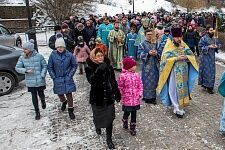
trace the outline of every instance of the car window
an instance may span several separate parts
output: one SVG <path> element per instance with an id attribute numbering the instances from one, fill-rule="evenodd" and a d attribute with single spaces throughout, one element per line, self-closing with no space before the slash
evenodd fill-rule
<path id="1" fill-rule="evenodd" d="M 10 34 L 9 30 L 3 27 L 0 27 L 0 31 L 1 31 L 5 34 Z"/>

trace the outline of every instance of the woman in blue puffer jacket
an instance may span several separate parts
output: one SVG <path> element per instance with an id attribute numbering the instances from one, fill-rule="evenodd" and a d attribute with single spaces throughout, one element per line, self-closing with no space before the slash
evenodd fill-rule
<path id="1" fill-rule="evenodd" d="M 65 49 L 65 42 L 63 38 L 58 38 L 55 43 L 56 51 L 52 51 L 48 61 L 48 70 L 49 74 L 53 80 L 54 87 L 53 88 L 54 93 L 57 94 L 59 98 L 62 103 L 61 109 L 63 112 L 66 108 L 67 102 L 68 104 L 68 110 L 70 119 L 75 119 L 73 104 L 73 100 L 72 93 L 76 91 L 76 87 L 73 78 L 77 68 L 77 63 L 72 53 Z"/>
<path id="2" fill-rule="evenodd" d="M 42 108 L 45 109 L 46 107 L 44 91 L 45 88 L 46 90 L 46 83 L 45 79 L 47 70 L 47 64 L 43 56 L 35 51 L 34 47 L 33 40 L 29 41 L 31 42 L 27 42 L 23 44 L 23 55 L 21 56 L 20 57 L 17 63 L 15 68 L 18 73 L 25 74 L 25 79 L 26 85 L 28 88 L 28 92 L 31 92 L 33 105 L 35 109 L 36 114 L 35 119 L 38 120 L 40 119 L 40 113 L 38 105 L 38 96 L 40 97 L 42 105 Z"/>

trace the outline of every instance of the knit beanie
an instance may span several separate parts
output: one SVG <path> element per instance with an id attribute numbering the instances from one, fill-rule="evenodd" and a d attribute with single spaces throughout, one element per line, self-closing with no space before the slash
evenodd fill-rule
<path id="1" fill-rule="evenodd" d="M 133 67 L 136 66 L 136 62 L 133 58 L 129 57 L 125 57 L 123 60 L 123 69 L 128 70 Z"/>
<path id="2" fill-rule="evenodd" d="M 55 42 L 55 48 L 60 47 L 66 47 L 65 44 L 65 42 L 63 38 L 57 38 Z"/>
<path id="3" fill-rule="evenodd" d="M 35 51 L 34 46 L 34 40 L 32 39 L 31 38 L 29 42 L 27 42 L 23 43 L 22 49 L 23 48 L 29 50 L 31 52 Z"/>
<path id="4" fill-rule="evenodd" d="M 68 24 L 64 23 L 63 23 L 61 27 L 61 29 L 68 29 L 69 28 Z"/>

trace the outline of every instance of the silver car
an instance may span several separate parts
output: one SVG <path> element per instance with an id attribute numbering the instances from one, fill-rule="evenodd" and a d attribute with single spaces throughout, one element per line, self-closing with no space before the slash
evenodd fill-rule
<path id="1" fill-rule="evenodd" d="M 13 32 L 12 32 L 4 26 L 1 23 L 0 26 L 0 43 L 1 45 L 10 46 L 14 46 L 21 47 L 22 43 L 21 37 L 17 34 Z"/>

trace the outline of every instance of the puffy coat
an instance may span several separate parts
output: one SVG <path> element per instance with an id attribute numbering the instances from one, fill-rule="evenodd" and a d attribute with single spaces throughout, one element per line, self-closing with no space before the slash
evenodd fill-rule
<path id="1" fill-rule="evenodd" d="M 120 90 L 122 101 L 121 101 L 124 106 L 136 106 L 140 105 L 140 100 L 142 96 L 143 90 L 142 80 L 141 79 L 138 73 L 133 73 L 126 70 L 123 70 L 118 79 L 118 86 Z"/>
<path id="2" fill-rule="evenodd" d="M 31 56 L 26 58 L 25 56 L 20 56 L 20 57 L 16 65 L 15 69 L 18 73 L 25 74 L 25 82 L 27 87 L 36 87 L 45 86 L 46 84 L 45 78 L 47 70 L 47 64 L 43 56 L 35 51 L 34 51 Z M 27 70 L 31 69 L 32 69 L 32 73 L 26 73 Z"/>
<path id="3" fill-rule="evenodd" d="M 66 50 L 62 53 L 60 53 L 56 51 L 52 51 L 48 61 L 48 70 L 49 74 L 53 80 L 54 85 L 53 90 L 55 94 L 66 94 L 71 93 L 76 91 L 76 86 L 74 82 L 73 77 L 75 73 L 77 68 L 77 64 L 76 60 L 73 56 L 69 51 Z"/>
<path id="4" fill-rule="evenodd" d="M 86 60 L 88 57 L 90 53 L 90 50 L 86 44 L 85 42 L 85 45 L 82 47 L 81 48 L 78 44 L 75 48 L 73 56 L 74 55 L 75 58 L 76 56 L 77 62 L 81 63 L 79 62 L 86 62 Z"/>

